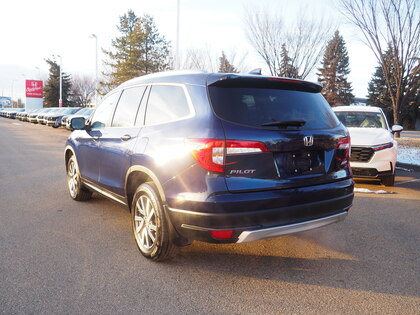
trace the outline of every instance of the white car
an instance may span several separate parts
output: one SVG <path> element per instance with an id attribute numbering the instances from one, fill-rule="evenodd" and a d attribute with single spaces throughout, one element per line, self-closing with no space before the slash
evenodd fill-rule
<path id="1" fill-rule="evenodd" d="M 386 118 L 381 108 L 368 106 L 339 106 L 337 107 L 332 107 L 338 118 L 347 128 L 350 134 L 351 142 L 351 155 L 350 164 L 355 178 L 372 179 L 379 179 L 384 186 L 393 186 L 395 179 L 395 171 L 397 155 L 397 142 L 394 138 L 393 133 L 403 131 L 403 126 L 395 125 L 390 129 Z"/>

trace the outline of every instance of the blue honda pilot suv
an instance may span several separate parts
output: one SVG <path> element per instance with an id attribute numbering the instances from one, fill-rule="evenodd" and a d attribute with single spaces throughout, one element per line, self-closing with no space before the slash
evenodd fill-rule
<path id="1" fill-rule="evenodd" d="M 173 257 L 180 246 L 188 245 L 194 240 L 216 243 L 242 243 L 312 229 L 343 220 L 353 201 L 353 181 L 349 164 L 350 140 L 347 130 L 339 121 L 321 94 L 321 85 L 293 79 L 252 75 L 168 72 L 136 78 L 122 84 L 108 94 L 86 122 L 83 117 L 72 119 L 73 132 L 66 143 L 65 158 L 69 191 L 73 200 L 88 200 L 94 190 L 131 210 L 133 231 L 139 250 L 146 257 L 157 261 Z"/>

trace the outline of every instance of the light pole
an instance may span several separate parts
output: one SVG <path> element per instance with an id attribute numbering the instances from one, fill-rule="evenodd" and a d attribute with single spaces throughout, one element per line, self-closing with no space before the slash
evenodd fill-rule
<path id="1" fill-rule="evenodd" d="M 21 75 L 24 79 L 23 87 L 24 86 L 23 92 L 24 92 L 22 97 L 22 101 L 25 97 L 25 105 L 26 103 L 26 76 L 25 74 L 21 74 Z"/>
<path id="2" fill-rule="evenodd" d="M 177 0 L 177 25 L 176 32 L 177 30 L 176 37 L 176 62 L 175 67 L 176 65 L 176 70 L 179 70 L 180 66 L 179 47 L 179 35 L 180 17 L 180 0 Z"/>
<path id="3" fill-rule="evenodd" d="M 13 81 L 12 79 L 11 90 L 11 107 L 14 107 L 13 100 L 13 94 L 14 90 L 13 92 L 14 88 L 14 82 L 15 82 L 19 81 L 15 79 Z"/>
<path id="4" fill-rule="evenodd" d="M 56 55 L 60 58 L 59 73 L 59 107 L 62 107 L 62 59 L 61 55 Z"/>
<path id="5" fill-rule="evenodd" d="M 91 34 L 90 37 L 95 39 L 95 85 L 94 83 L 95 89 L 95 106 L 97 105 L 98 97 L 97 89 L 98 81 L 98 38 L 96 34 Z"/>
<path id="6" fill-rule="evenodd" d="M 41 76 L 40 69 L 39 67 L 35 66 L 35 69 L 39 70 L 38 71 L 38 79 L 41 80 Z"/>

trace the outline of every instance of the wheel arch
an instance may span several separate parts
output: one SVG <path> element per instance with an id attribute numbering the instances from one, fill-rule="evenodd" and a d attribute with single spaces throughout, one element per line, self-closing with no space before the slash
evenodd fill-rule
<path id="1" fill-rule="evenodd" d="M 127 204 L 131 213 L 131 204 L 135 193 L 138 187 L 142 184 L 148 182 L 153 182 L 157 189 L 163 205 L 166 206 L 166 200 L 163 188 L 159 180 L 155 174 L 149 169 L 143 166 L 138 165 L 134 165 L 129 168 L 126 175 L 125 184 L 125 189 L 127 200 Z"/>
<path id="2" fill-rule="evenodd" d="M 76 156 L 74 149 L 69 145 L 68 144 L 65 148 L 64 153 L 65 162 L 66 170 L 67 171 L 68 166 L 68 162 L 70 158 L 72 155 Z"/>

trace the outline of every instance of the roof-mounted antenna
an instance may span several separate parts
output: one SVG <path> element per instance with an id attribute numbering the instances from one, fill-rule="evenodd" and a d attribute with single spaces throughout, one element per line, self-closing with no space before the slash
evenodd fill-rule
<path id="1" fill-rule="evenodd" d="M 247 74 L 258 75 L 262 75 L 261 68 L 257 68 L 252 70 Z"/>

